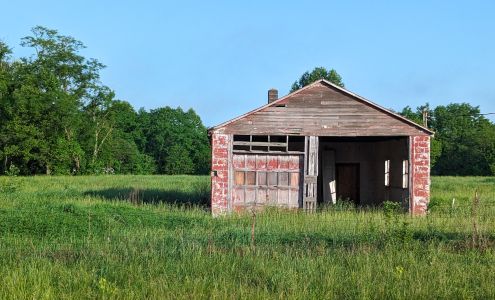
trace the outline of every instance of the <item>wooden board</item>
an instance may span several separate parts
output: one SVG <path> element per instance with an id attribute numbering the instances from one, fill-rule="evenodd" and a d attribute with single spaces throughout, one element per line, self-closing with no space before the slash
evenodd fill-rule
<path id="1" fill-rule="evenodd" d="M 321 157 L 322 165 L 322 179 L 323 197 L 322 202 L 327 203 L 336 204 L 336 198 L 337 200 L 336 191 L 335 168 L 335 150 L 324 150 Z"/>
<path id="2" fill-rule="evenodd" d="M 305 156 L 304 172 L 303 195 L 303 200 L 302 207 L 307 211 L 315 211 L 317 203 L 317 187 L 318 165 L 318 154 L 319 138 L 315 136 L 306 137 Z"/>
<path id="3" fill-rule="evenodd" d="M 233 154 L 233 164 L 234 176 L 232 193 L 233 205 L 234 210 L 238 211 L 260 206 L 271 205 L 289 208 L 298 208 L 302 201 L 301 176 L 303 168 L 303 155 L 285 155 L 263 154 Z"/>
<path id="4" fill-rule="evenodd" d="M 269 134 L 319 136 L 395 136 L 428 135 L 426 132 L 392 115 L 361 101 L 342 91 L 321 83 L 293 95 L 283 100 L 285 107 L 267 107 L 233 122 L 218 130 L 226 133 L 251 135 L 256 134 Z"/>

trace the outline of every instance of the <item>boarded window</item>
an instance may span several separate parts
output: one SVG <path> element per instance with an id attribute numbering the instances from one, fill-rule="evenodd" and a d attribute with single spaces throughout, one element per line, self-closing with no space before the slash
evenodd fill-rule
<path id="1" fill-rule="evenodd" d="M 266 186 L 267 184 L 267 173 L 265 172 L 258 172 L 258 185 L 262 186 Z"/>
<path id="2" fill-rule="evenodd" d="M 235 184 L 238 185 L 244 185 L 244 172 L 242 171 L 236 171 L 235 174 Z"/>
<path id="3" fill-rule="evenodd" d="M 402 167 L 402 188 L 406 189 L 408 188 L 409 174 L 409 167 L 408 160 L 403 160 Z"/>
<path id="4" fill-rule="evenodd" d="M 245 175 L 245 185 L 256 185 L 256 172 L 252 171 L 247 171 Z"/>
<path id="5" fill-rule="evenodd" d="M 269 172 L 268 174 L 267 172 L 267 181 L 269 186 L 273 186 L 277 185 L 277 173 L 273 172 Z"/>
<path id="6" fill-rule="evenodd" d="M 289 173 L 285 172 L 282 172 L 278 173 L 278 184 L 281 186 L 288 186 L 289 184 Z"/>
<path id="7" fill-rule="evenodd" d="M 299 173 L 290 173 L 290 186 L 293 187 L 298 187 L 299 185 Z"/>
<path id="8" fill-rule="evenodd" d="M 390 185 L 390 160 L 385 160 L 384 180 L 384 185 L 387 187 L 391 186 Z"/>

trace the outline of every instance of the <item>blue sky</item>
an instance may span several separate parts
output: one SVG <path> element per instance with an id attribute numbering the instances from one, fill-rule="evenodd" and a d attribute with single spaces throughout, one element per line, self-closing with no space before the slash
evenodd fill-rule
<path id="1" fill-rule="evenodd" d="M 150 109 L 163 106 L 194 108 L 207 126 L 212 126 L 265 104 L 267 90 L 273 87 L 279 89 L 279 95 L 287 94 L 292 83 L 304 72 L 318 66 L 336 69 L 343 78 L 346 88 L 385 107 L 398 110 L 407 105 L 414 107 L 428 102 L 433 106 L 457 102 L 467 102 L 480 107 L 482 112 L 495 112 L 495 84 L 493 75 L 495 68 L 495 1 L 244 1 L 94 1 L 19 1 L 2 2 L 0 39 L 12 46 L 17 57 L 29 53 L 19 46 L 20 38 L 29 34 L 32 27 L 40 25 L 59 30 L 62 34 L 74 36 L 88 47 L 82 54 L 98 59 L 108 67 L 102 72 L 102 82 L 116 91 L 118 98 L 132 103 L 136 108 Z"/>

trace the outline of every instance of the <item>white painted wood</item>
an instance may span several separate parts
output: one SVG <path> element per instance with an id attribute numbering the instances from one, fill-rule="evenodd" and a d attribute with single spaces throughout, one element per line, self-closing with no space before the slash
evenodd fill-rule
<path id="1" fill-rule="evenodd" d="M 329 203 L 336 204 L 336 198 L 337 200 L 336 192 L 336 188 L 335 165 L 335 150 L 324 150 L 322 154 L 322 173 L 323 195 L 323 203 Z"/>

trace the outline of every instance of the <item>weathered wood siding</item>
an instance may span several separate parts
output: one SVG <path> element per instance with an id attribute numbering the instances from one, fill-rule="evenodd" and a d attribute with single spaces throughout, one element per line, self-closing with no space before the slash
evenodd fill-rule
<path id="1" fill-rule="evenodd" d="M 322 83 L 318 83 L 259 111 L 255 112 L 222 127 L 217 131 L 232 134 L 267 134 L 318 136 L 397 136 L 430 135 L 419 128 L 406 122 L 391 114 L 378 109 L 367 103 L 340 90 Z"/>
<path id="2" fill-rule="evenodd" d="M 234 154 L 231 162 L 233 167 L 234 175 L 231 183 L 233 187 L 232 194 L 232 209 L 235 211 L 243 211 L 254 207 L 275 206 L 289 208 L 299 208 L 302 195 L 300 188 L 301 184 L 302 165 L 303 155 L 245 154 Z"/>

